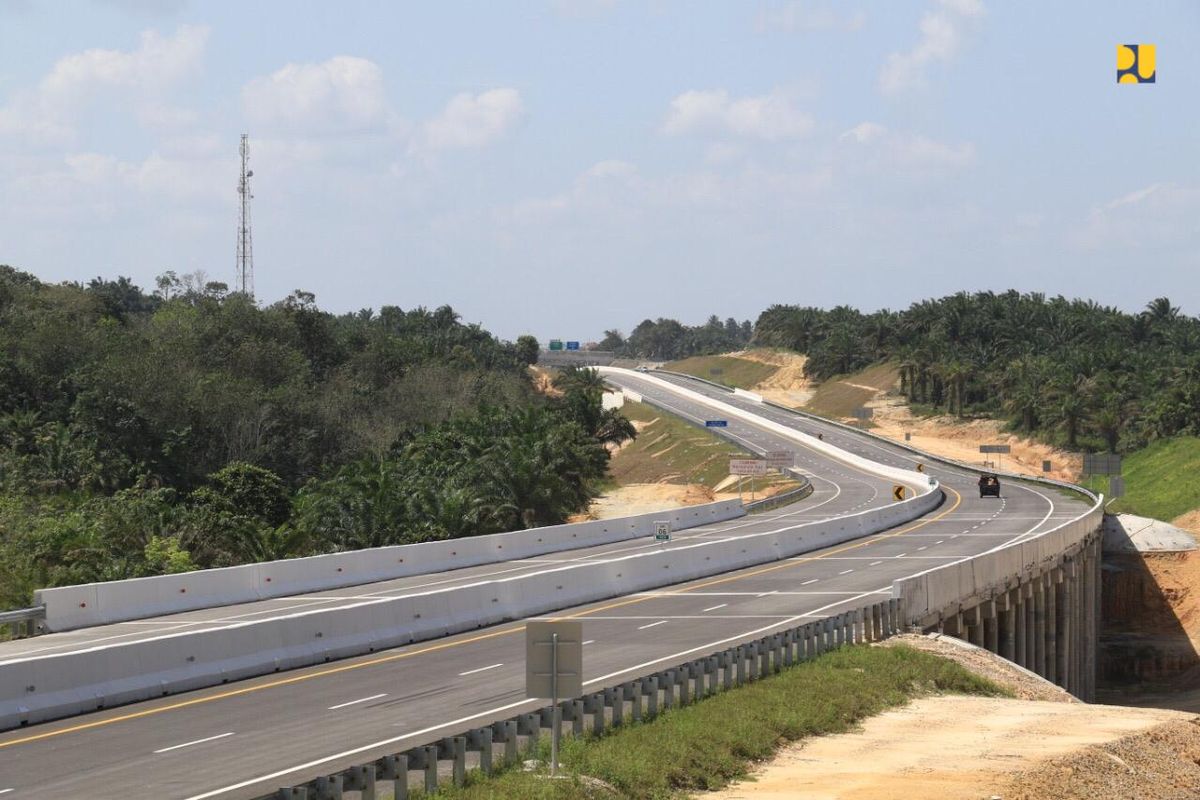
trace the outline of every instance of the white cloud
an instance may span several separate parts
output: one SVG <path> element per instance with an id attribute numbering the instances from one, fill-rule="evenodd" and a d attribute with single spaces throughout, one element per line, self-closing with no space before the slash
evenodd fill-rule
<path id="1" fill-rule="evenodd" d="M 959 168 L 971 165 L 975 159 L 975 149 L 973 144 L 968 142 L 952 144 L 936 140 L 920 134 L 891 131 L 883 125 L 868 121 L 860 124 L 842 133 L 838 140 L 852 144 L 856 149 L 850 160 L 861 166 L 872 166 L 887 169 L 899 168 L 929 170 Z"/>
<path id="2" fill-rule="evenodd" d="M 69 141 L 74 135 L 74 123 L 83 110 L 116 93 L 117 99 L 132 102 L 141 121 L 151 125 L 162 124 L 166 108 L 159 98 L 166 90 L 199 69 L 209 36 L 209 27 L 183 25 L 171 36 L 164 36 L 153 30 L 142 32 L 137 50 L 92 49 L 60 58 L 33 90 L 17 92 L 10 103 L 0 110 L 0 133 L 22 134 L 32 139 L 54 142 Z M 174 108 L 171 113 L 177 119 L 186 112 Z"/>
<path id="3" fill-rule="evenodd" d="M 1128 193 L 1093 208 L 1084 221 L 1069 237 L 1073 245 L 1084 250 L 1120 249 L 1141 250 L 1180 247 L 1193 248 L 1200 244 L 1200 237 L 1193 222 L 1200 214 L 1200 187 L 1186 186 L 1170 183 L 1157 183 Z"/>
<path id="4" fill-rule="evenodd" d="M 523 112 L 523 103 L 518 90 L 511 88 L 499 88 L 476 94 L 462 93 L 453 96 L 439 115 L 424 124 L 421 145 L 426 148 L 434 150 L 482 147 L 500 138 L 516 124 Z"/>
<path id="5" fill-rule="evenodd" d="M 372 61 L 352 56 L 337 56 L 320 63 L 288 64 L 270 75 L 253 79 L 242 89 L 242 100 L 247 117 L 254 123 L 266 129 L 282 129 L 307 133 L 320 133 L 358 131 L 381 127 L 388 119 L 388 106 L 385 93 L 382 69 Z"/>
<path id="6" fill-rule="evenodd" d="M 937 9 L 924 13 L 919 25 L 920 38 L 914 48 L 906 52 L 895 52 L 890 54 L 880 72 L 879 87 L 884 94 L 893 95 L 924 86 L 927 80 L 927 71 L 930 66 L 950 61 L 960 50 L 969 25 L 984 15 L 985 11 L 982 0 L 939 0 Z"/>
<path id="7" fill-rule="evenodd" d="M 661 130 L 668 135 L 693 134 L 730 134 L 773 141 L 804 136 L 813 129 L 812 117 L 796 108 L 790 96 L 778 90 L 769 94 L 755 97 L 731 98 L 725 89 L 703 91 L 695 90 L 686 92 L 673 99 Z"/>
<path id="8" fill-rule="evenodd" d="M 864 26 L 866 19 L 865 13 L 861 11 L 844 14 L 840 13 L 829 5 L 808 0 L 794 0 L 781 6 L 763 10 L 756 18 L 756 27 L 761 31 L 775 30 L 789 33 L 800 32 L 819 32 L 836 30 L 857 31 Z"/>

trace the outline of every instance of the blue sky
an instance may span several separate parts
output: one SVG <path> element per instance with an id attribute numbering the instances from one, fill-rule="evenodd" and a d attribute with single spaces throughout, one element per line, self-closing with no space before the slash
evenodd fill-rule
<path id="1" fill-rule="evenodd" d="M 1193 2 L 1001 2 L 990 0 L 711 2 L 544 0 L 505 3 L 231 2 L 172 0 L 6 0 L 0 4 L 0 260 L 52 281 L 127 274 L 145 287 L 167 268 L 233 283 L 238 135 L 251 136 L 256 286 L 264 303 L 303 287 L 327 310 L 448 305 L 499 334 L 588 339 L 662 315 L 697 324 L 711 314 L 751 319 L 772 303 L 902 308 L 912 301 L 965 289 L 1016 289 L 1086 297 L 1132 310 L 1165 293 L 1190 314 L 1200 313 L 1200 6 Z M 1125 42 L 1157 45 L 1158 79 L 1155 85 L 1116 85 L 1115 48 Z"/>

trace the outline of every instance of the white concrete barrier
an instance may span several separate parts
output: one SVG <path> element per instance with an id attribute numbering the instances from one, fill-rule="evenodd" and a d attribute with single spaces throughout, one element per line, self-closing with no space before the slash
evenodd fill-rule
<path id="1" fill-rule="evenodd" d="M 218 683 L 365 653 L 699 578 L 793 556 L 883 530 L 925 514 L 942 501 L 941 491 L 933 491 L 896 503 L 833 519 L 799 524 L 782 523 L 778 529 L 728 538 L 683 540 L 627 555 L 572 563 L 514 577 L 483 580 L 471 585 L 368 600 L 331 609 L 304 611 L 207 630 L 170 633 L 134 643 L 109 643 L 73 652 L 0 661 L 0 730 Z M 704 512 L 682 508 L 673 522 L 700 518 Z"/>
<path id="2" fill-rule="evenodd" d="M 937 567 L 893 582 L 892 596 L 903 599 L 910 623 L 916 623 L 961 601 L 987 593 L 1007 580 L 1033 571 L 1035 567 L 1053 560 L 1099 528 L 1103 514 L 1103 499 L 1102 495 L 1090 509 L 1080 516 L 1034 536 L 1005 544 L 975 556 Z"/>
<path id="3" fill-rule="evenodd" d="M 666 381 L 653 375 L 615 367 L 596 367 L 600 375 L 618 375 L 645 381 L 718 411 L 729 417 L 733 417 L 757 426 L 846 464 L 858 470 L 890 479 L 907 486 L 919 493 L 929 493 L 934 482 L 932 478 L 916 471 L 885 465 L 841 449 L 836 446 L 802 432 L 694 391 Z"/>
<path id="4" fill-rule="evenodd" d="M 34 602 L 46 605 L 46 629 L 60 631 L 200 609 L 255 601 L 537 556 L 563 550 L 596 546 L 652 534 L 654 521 L 669 519 L 676 530 L 732 519 L 745 514 L 739 501 L 732 500 L 626 517 L 447 540 L 378 548 L 177 574 L 37 590 Z"/>
<path id="5" fill-rule="evenodd" d="M 762 403 L 764 398 L 761 394 L 752 392 L 738 388 L 733 388 L 733 394 L 735 395 L 744 398 L 753 402 Z"/>

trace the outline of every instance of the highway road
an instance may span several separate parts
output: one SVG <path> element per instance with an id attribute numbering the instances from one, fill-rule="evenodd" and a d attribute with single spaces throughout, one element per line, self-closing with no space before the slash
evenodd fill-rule
<path id="1" fill-rule="evenodd" d="M 523 701 L 523 625 L 518 622 L 327 664 L 117 708 L 0 734 L 0 797 L 7 798 L 55 796 L 200 798 L 253 796 L 542 705 L 541 701 Z M 1085 504 L 1040 487 L 1006 484 L 1003 498 L 978 499 L 971 473 L 929 465 L 929 472 L 942 480 L 948 497 L 941 507 L 920 520 L 860 540 L 762 566 L 565 610 L 556 615 L 579 618 L 585 623 L 585 690 L 591 691 L 815 617 L 860 606 L 888 595 L 892 580 L 983 551 L 1077 515 Z M 813 454 L 762 429 L 730 421 L 729 432 L 761 450 L 798 449 L 801 467 L 812 472 L 817 490 L 811 498 L 786 509 L 695 529 L 678 536 L 730 537 L 791 527 L 819 518 L 889 502 L 891 484 Z M 221 625 L 235 614 L 283 614 L 285 604 L 350 602 L 344 598 L 379 592 L 406 593 L 422 582 L 486 579 L 488 571 L 543 569 L 632 547 L 663 547 L 649 542 L 627 542 L 620 545 L 429 576 L 235 608 L 213 609 L 148 622 L 144 628 L 190 621 Z M 912 466 L 911 455 L 823 425 L 826 441 L 847 445 L 880 462 Z M 703 406 L 631 375 L 619 381 L 694 420 L 713 417 Z M 750 410 L 813 433 L 822 426 L 755 404 Z M 52 636 L 31 640 L 27 647 L 54 641 Z"/>

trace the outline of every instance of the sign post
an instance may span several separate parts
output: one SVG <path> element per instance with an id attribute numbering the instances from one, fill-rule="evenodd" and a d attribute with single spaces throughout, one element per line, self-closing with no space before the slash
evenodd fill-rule
<path id="1" fill-rule="evenodd" d="M 582 622 L 575 620 L 531 621 L 526 624 L 526 697 L 539 699 L 549 697 L 552 703 L 551 777 L 557 774 L 558 753 L 562 722 L 559 701 L 560 696 L 576 697 L 582 693 Z"/>
<path id="2" fill-rule="evenodd" d="M 979 446 L 979 453 L 984 454 L 991 453 L 999 455 L 1006 454 L 1011 452 L 1011 446 L 1007 444 L 989 444 Z M 997 469 L 1002 469 L 1002 459 L 998 457 L 997 464 Z"/>

